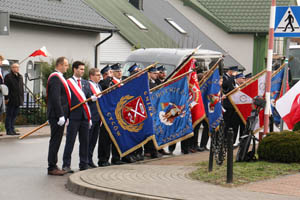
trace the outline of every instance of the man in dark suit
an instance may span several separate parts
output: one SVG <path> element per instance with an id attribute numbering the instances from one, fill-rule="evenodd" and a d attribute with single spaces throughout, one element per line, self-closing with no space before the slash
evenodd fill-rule
<path id="1" fill-rule="evenodd" d="M 79 155 L 80 159 L 79 168 L 81 171 L 89 168 L 88 163 L 88 132 L 92 125 L 91 114 L 88 104 L 86 102 L 71 112 L 69 118 L 69 124 L 67 128 L 66 143 L 63 156 L 63 170 L 69 173 L 74 173 L 71 169 L 71 156 L 76 138 L 78 132 L 79 135 L 79 140 L 80 144 L 79 149 Z M 79 61 L 75 61 L 72 65 L 73 76 L 67 80 L 69 86 L 71 91 L 71 107 L 72 107 L 86 100 L 86 98 L 92 97 L 92 101 L 96 101 L 98 97 L 90 96 L 90 86 L 87 80 L 81 79 L 84 74 L 85 68 L 85 64 Z"/>
<path id="2" fill-rule="evenodd" d="M 236 81 L 235 79 L 238 72 L 238 66 L 231 66 L 227 72 L 223 74 L 223 81 L 222 88 L 225 94 L 226 94 L 233 90 L 236 86 Z M 227 132 L 229 128 L 233 128 L 234 130 L 234 120 L 232 119 L 236 118 L 237 113 L 236 112 L 228 98 L 227 98 L 223 100 L 223 107 L 225 110 L 223 116 L 225 124 L 225 132 Z"/>
<path id="3" fill-rule="evenodd" d="M 19 108 L 22 104 L 23 106 L 24 98 L 24 91 L 23 78 L 21 74 L 19 72 L 19 63 L 15 63 L 11 65 L 11 72 L 5 76 L 4 81 L 5 85 L 7 86 L 8 90 L 9 91 L 7 96 L 5 96 L 5 101 L 7 104 L 5 127 L 8 136 L 9 135 L 18 135 L 20 134 L 16 132 L 14 127 L 16 118 L 19 112 Z"/>
<path id="4" fill-rule="evenodd" d="M 159 85 L 159 84 L 163 83 L 166 77 L 166 73 L 167 73 L 166 69 L 162 64 L 161 66 L 157 67 L 158 72 L 158 76 L 156 80 L 157 85 Z"/>
<path id="5" fill-rule="evenodd" d="M 98 143 L 98 166 L 101 167 L 105 167 L 110 165 L 109 161 L 111 149 L 111 141 L 108 133 L 103 123 L 100 128 L 100 133 Z M 112 79 L 112 73 L 111 69 L 109 65 L 107 65 L 100 71 L 101 73 L 103 78 L 99 83 L 102 89 L 104 90 L 108 88 Z"/>
<path id="6" fill-rule="evenodd" d="M 121 160 L 120 156 L 115 146 L 112 142 L 109 136 L 109 134 L 104 125 L 102 125 L 100 131 L 98 155 L 98 163 L 99 167 L 105 167 L 110 165 L 109 161 L 110 155 L 111 152 L 112 154 L 111 163 L 115 165 L 120 165 L 125 163 L 121 161 Z M 104 80 L 99 82 L 101 83 L 100 84 L 103 90 L 104 90 L 120 82 L 122 77 L 122 73 L 119 62 L 110 67 L 108 66 L 104 67 L 101 71 L 102 75 L 108 74 L 105 76 L 103 76 Z"/>
<path id="7" fill-rule="evenodd" d="M 48 159 L 48 175 L 56 175 L 61 176 L 65 174 L 65 171 L 61 170 L 57 167 L 57 156 L 63 135 L 66 120 L 69 116 L 71 99 L 71 94 L 67 82 L 63 77 L 63 73 L 65 73 L 69 67 L 68 60 L 64 57 L 59 57 L 56 61 L 55 71 L 49 76 L 47 84 L 47 112 L 48 120 L 50 125 L 51 133 L 49 144 Z"/>
<path id="8" fill-rule="evenodd" d="M 98 108 L 99 104 L 97 107 L 98 102 L 89 101 L 89 106 L 91 110 L 92 120 L 92 126 L 90 130 L 89 131 L 89 145 L 88 160 L 88 164 L 91 168 L 95 168 L 96 166 L 93 161 L 93 152 L 97 142 L 100 132 L 100 125 L 101 121 L 100 116 L 98 112 Z M 91 68 L 89 71 L 89 75 L 90 81 L 89 79 L 90 88 L 90 92 L 91 96 L 96 95 L 100 93 L 102 89 L 99 83 L 101 77 L 100 70 L 96 68 Z"/>

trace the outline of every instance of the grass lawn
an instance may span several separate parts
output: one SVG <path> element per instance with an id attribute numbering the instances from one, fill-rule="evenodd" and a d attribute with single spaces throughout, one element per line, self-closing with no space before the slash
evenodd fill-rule
<path id="1" fill-rule="evenodd" d="M 300 171 L 300 163 L 293 163 L 289 164 L 279 163 L 274 163 L 261 161 L 251 162 L 234 162 L 233 169 L 233 184 L 226 184 L 226 179 L 227 169 L 226 160 L 222 166 L 217 166 L 214 162 L 214 167 L 212 172 L 208 172 L 208 161 L 205 162 L 197 163 L 198 169 L 189 175 L 194 179 L 218 185 L 227 186 L 231 187 L 232 186 L 237 186 L 248 183 L 262 180 L 274 178 L 278 176 L 299 173 Z"/>

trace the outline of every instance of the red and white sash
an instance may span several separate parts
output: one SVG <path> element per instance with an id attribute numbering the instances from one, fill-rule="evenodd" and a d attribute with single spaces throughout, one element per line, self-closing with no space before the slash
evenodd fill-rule
<path id="1" fill-rule="evenodd" d="M 93 91 L 91 92 L 95 95 L 99 94 L 101 92 L 99 88 L 100 87 L 96 87 L 94 82 L 93 81 L 89 81 L 91 90 Z"/>
<path id="2" fill-rule="evenodd" d="M 75 95 L 80 102 L 84 102 L 86 99 L 86 97 L 82 90 L 78 85 L 73 78 L 69 78 L 67 81 L 71 90 L 72 90 Z M 87 102 L 82 105 L 87 115 L 89 122 L 91 119 L 91 113 L 88 105 Z"/>
<path id="3" fill-rule="evenodd" d="M 117 79 L 114 77 L 113 77 L 112 81 L 115 85 L 121 82 L 121 80 Z M 124 84 L 119 84 L 118 87 L 120 87 Z"/>
<path id="4" fill-rule="evenodd" d="M 48 95 L 48 85 L 49 81 L 53 76 L 57 76 L 59 78 L 65 89 L 65 93 L 66 92 L 69 105 L 70 108 L 71 106 L 71 92 L 70 90 L 67 82 L 61 73 L 57 72 L 53 72 L 53 74 L 52 72 L 48 78 L 47 87 L 47 97 Z"/>

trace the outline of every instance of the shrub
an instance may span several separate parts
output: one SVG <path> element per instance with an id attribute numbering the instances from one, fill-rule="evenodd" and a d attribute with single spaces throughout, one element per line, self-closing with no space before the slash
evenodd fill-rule
<path id="1" fill-rule="evenodd" d="M 300 121 L 298 122 L 294 125 L 293 131 L 300 131 Z"/>
<path id="2" fill-rule="evenodd" d="M 55 66 L 55 61 L 56 60 L 52 59 L 50 64 L 45 62 L 43 63 L 42 64 L 42 68 L 41 66 L 42 72 L 42 78 L 43 86 L 46 88 L 48 78 L 51 73 L 54 72 Z M 73 75 L 72 68 L 72 62 L 73 61 L 69 60 L 69 67 L 67 71 L 64 75 L 64 76 L 66 79 L 71 77 Z M 90 69 L 89 63 L 83 61 L 81 62 L 85 63 L 85 72 L 83 76 L 83 78 L 87 80 L 88 79 L 88 75 L 89 67 Z"/>
<path id="3" fill-rule="evenodd" d="M 270 161 L 275 162 L 282 162 L 287 163 L 296 162 L 300 162 L 300 133 L 298 132 L 285 131 L 277 133 L 276 132 L 268 134 L 259 144 L 258 149 L 258 156 L 260 160 Z"/>

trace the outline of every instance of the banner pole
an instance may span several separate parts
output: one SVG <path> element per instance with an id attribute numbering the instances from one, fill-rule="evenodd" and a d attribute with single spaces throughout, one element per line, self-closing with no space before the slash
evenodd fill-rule
<path id="1" fill-rule="evenodd" d="M 275 18 L 276 4 L 276 0 L 272 0 L 272 2 L 270 10 L 270 14 L 269 35 L 268 48 L 267 65 L 266 84 L 265 93 L 266 103 L 264 115 L 264 134 L 266 135 L 268 131 L 269 125 L 270 105 L 270 94 L 271 86 L 272 66 L 273 54 L 274 38 L 274 34 Z"/>

